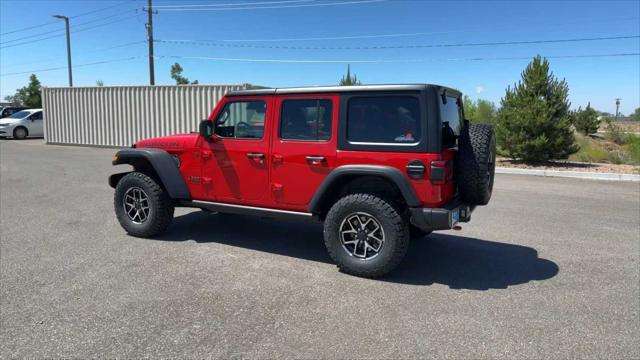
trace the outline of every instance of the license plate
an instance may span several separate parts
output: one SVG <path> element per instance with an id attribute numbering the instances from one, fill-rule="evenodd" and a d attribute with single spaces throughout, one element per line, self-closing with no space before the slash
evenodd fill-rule
<path id="1" fill-rule="evenodd" d="M 456 209 L 452 211 L 452 225 L 454 225 L 459 222 L 460 214 L 459 216 L 460 212 L 459 209 Z"/>

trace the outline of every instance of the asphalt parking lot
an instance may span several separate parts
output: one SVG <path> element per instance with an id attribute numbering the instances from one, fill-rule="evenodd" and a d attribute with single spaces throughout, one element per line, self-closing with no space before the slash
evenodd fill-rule
<path id="1" fill-rule="evenodd" d="M 640 358 L 640 184 L 498 174 L 492 203 L 475 211 L 472 222 L 463 226 L 463 230 L 439 233 L 413 243 L 407 258 L 398 270 L 381 280 L 362 279 L 339 273 L 324 250 L 320 225 L 237 216 L 220 216 L 181 208 L 168 232 L 154 240 L 128 237 L 117 223 L 112 207 L 113 192 L 105 180 L 116 170 L 109 164 L 114 150 L 44 145 L 42 140 L 0 141 L 0 182 L 1 358 L 48 357 L 180 357 L 427 358 L 574 358 Z"/>

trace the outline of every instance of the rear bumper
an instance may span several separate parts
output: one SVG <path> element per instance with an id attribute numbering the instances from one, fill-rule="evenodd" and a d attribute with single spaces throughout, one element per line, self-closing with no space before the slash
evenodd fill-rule
<path id="1" fill-rule="evenodd" d="M 459 222 L 468 222 L 475 207 L 464 203 L 458 200 L 455 200 L 440 208 L 410 208 L 411 216 L 411 223 L 422 230 L 428 232 L 438 230 L 446 230 L 451 229 Z"/>

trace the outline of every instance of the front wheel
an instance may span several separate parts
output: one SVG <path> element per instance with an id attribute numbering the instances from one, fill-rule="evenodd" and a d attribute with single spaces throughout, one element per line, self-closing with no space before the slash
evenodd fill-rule
<path id="1" fill-rule="evenodd" d="M 331 257 L 336 263 L 340 270 L 353 275 L 372 278 L 379 277 L 393 270 L 402 260 L 406 254 L 409 242 L 409 227 L 395 208 L 382 199 L 370 194 L 353 194 L 343 197 L 334 204 L 327 215 L 324 224 L 324 234 L 325 244 Z"/>
<path id="2" fill-rule="evenodd" d="M 114 205 L 117 218 L 122 227 L 131 235 L 139 237 L 151 237 L 160 233 L 168 227 L 172 220 L 174 212 L 174 205 L 164 189 L 152 178 L 145 174 L 138 172 L 132 172 L 123 177 L 117 185 L 114 197 Z"/>
<path id="3" fill-rule="evenodd" d="M 17 127 L 13 132 L 13 137 L 20 140 L 25 139 L 28 135 L 28 134 L 27 130 L 23 127 Z"/>

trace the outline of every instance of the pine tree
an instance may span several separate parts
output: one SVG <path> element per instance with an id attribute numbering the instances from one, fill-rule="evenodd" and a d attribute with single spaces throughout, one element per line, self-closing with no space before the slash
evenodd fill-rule
<path id="1" fill-rule="evenodd" d="M 514 159 L 521 159 L 527 162 L 542 162 L 554 159 L 565 159 L 578 150 L 573 133 L 569 108 L 570 104 L 568 100 L 568 86 L 565 80 L 560 81 L 550 72 L 548 60 L 538 55 L 529 64 L 521 75 L 521 79 L 512 89 L 510 85 L 501 101 L 501 108 L 498 115 L 497 134 L 499 145 Z"/>
<path id="2" fill-rule="evenodd" d="M 350 65 L 348 65 L 347 71 L 347 75 L 343 76 L 339 83 L 340 86 L 344 86 L 361 85 L 361 82 L 357 79 L 356 75 L 351 76 L 350 69 Z"/>
<path id="3" fill-rule="evenodd" d="M 573 119 L 575 128 L 579 131 L 585 135 L 588 135 L 596 133 L 598 129 L 600 124 L 600 120 L 598 120 L 598 113 L 594 109 L 590 107 L 590 102 L 583 111 L 580 107 L 573 115 Z"/>

